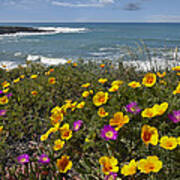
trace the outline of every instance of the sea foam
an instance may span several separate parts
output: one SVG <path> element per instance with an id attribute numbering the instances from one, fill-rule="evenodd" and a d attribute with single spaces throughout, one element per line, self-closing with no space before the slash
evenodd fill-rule
<path id="1" fill-rule="evenodd" d="M 162 71 L 168 69 L 169 71 L 172 67 L 179 66 L 180 66 L 180 61 L 174 60 L 163 60 L 162 58 L 158 58 L 154 57 L 151 61 L 142 61 L 138 60 L 130 61 L 124 61 L 122 62 L 124 67 L 131 67 L 135 68 L 136 71 L 142 71 L 147 72 L 153 70 L 157 72 L 158 71 Z"/>
<path id="2" fill-rule="evenodd" d="M 60 58 L 53 58 L 37 55 L 28 55 L 26 59 L 29 61 L 41 62 L 42 64 L 49 65 L 53 65 L 64 64 L 68 61 L 66 59 Z"/>

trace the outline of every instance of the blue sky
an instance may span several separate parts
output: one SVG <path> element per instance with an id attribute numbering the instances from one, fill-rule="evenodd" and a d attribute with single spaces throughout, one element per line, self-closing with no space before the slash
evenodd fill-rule
<path id="1" fill-rule="evenodd" d="M 180 22 L 180 0 L 0 0 L 0 22 Z"/>

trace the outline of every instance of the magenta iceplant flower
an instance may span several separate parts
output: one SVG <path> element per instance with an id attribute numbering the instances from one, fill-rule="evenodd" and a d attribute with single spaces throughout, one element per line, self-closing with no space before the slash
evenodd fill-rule
<path id="1" fill-rule="evenodd" d="M 131 113 L 136 114 L 138 114 L 141 110 L 137 105 L 137 103 L 136 102 L 132 102 L 127 105 L 126 106 L 126 110 Z"/>
<path id="2" fill-rule="evenodd" d="M 0 94 L 4 93 L 2 92 L 4 91 L 0 90 Z"/>
<path id="3" fill-rule="evenodd" d="M 48 155 L 44 154 L 42 154 L 39 158 L 38 162 L 44 164 L 46 164 L 50 162 L 50 157 L 49 159 Z"/>
<path id="4" fill-rule="evenodd" d="M 173 121 L 175 123 L 176 123 L 180 122 L 180 110 L 176 111 L 173 111 L 173 113 L 168 115 L 169 119 Z"/>
<path id="5" fill-rule="evenodd" d="M 12 93 L 10 93 L 6 95 L 9 99 L 12 95 Z"/>
<path id="6" fill-rule="evenodd" d="M 112 173 L 112 172 L 108 175 L 106 175 L 104 180 L 116 180 L 117 176 L 117 173 Z"/>
<path id="7" fill-rule="evenodd" d="M 29 162 L 29 155 L 27 154 L 23 154 L 19 156 L 18 157 L 17 159 L 20 164 L 24 164 Z"/>
<path id="8" fill-rule="evenodd" d="M 0 116 L 2 116 L 6 115 L 7 110 L 0 110 Z"/>
<path id="9" fill-rule="evenodd" d="M 80 128 L 83 122 L 82 120 L 78 120 L 74 122 L 73 125 L 73 129 L 74 131 L 78 131 Z"/>
<path id="10" fill-rule="evenodd" d="M 106 140 L 116 140 L 118 135 L 118 133 L 114 128 L 109 125 L 105 125 L 103 129 L 101 129 L 101 137 L 105 139 Z"/>

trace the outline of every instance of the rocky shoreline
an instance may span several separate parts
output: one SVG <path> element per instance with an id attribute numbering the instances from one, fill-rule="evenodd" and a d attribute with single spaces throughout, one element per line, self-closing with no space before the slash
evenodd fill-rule
<path id="1" fill-rule="evenodd" d="M 51 30 L 42 30 L 37 28 L 27 27 L 23 27 L 7 26 L 0 26 L 0 35 L 7 34 L 23 33 L 44 33 L 55 32 Z"/>

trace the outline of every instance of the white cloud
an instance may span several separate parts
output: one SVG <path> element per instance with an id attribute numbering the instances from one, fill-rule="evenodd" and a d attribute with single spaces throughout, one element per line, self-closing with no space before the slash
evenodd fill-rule
<path id="1" fill-rule="evenodd" d="M 53 3 L 51 4 L 63 7 L 100 7 L 98 8 L 103 7 L 108 4 L 113 4 L 114 2 L 114 0 L 91 0 L 92 3 L 79 3 L 81 2 L 75 3 L 65 2 L 56 1 L 56 0 L 51 2 Z"/>
<path id="2" fill-rule="evenodd" d="M 99 3 L 105 4 L 109 4 L 114 3 L 114 0 L 99 0 Z"/>

